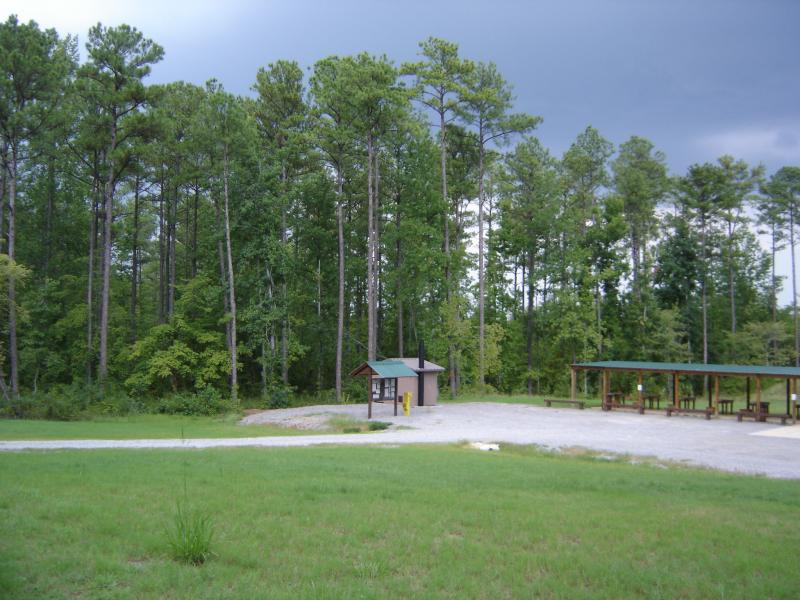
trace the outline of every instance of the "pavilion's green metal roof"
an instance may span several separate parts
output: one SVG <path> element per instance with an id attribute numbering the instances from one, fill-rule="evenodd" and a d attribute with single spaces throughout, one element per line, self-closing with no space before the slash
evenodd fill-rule
<path id="1" fill-rule="evenodd" d="M 379 378 L 419 377 L 415 371 L 399 360 L 384 360 L 380 361 L 368 361 L 369 367 L 376 373 Z"/>
<path id="2" fill-rule="evenodd" d="M 726 375 L 737 376 L 758 376 L 795 378 L 800 378 L 800 368 L 779 366 L 763 365 L 706 364 L 700 363 L 676 363 L 633 361 L 599 361 L 597 362 L 576 363 L 572 366 L 578 369 L 601 370 L 644 371 L 666 373 Z"/>

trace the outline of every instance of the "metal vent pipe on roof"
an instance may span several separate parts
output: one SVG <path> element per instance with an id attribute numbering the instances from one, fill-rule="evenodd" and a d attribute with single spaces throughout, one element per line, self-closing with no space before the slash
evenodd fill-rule
<path id="1" fill-rule="evenodd" d="M 418 380 L 418 406 L 424 406 L 424 394 L 425 378 L 424 367 L 425 353 L 424 342 L 420 338 L 418 352 L 418 362 L 420 370 Z"/>

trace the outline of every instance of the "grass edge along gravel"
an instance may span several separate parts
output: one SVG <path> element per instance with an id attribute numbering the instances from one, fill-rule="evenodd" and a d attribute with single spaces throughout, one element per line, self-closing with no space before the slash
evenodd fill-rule
<path id="1" fill-rule="evenodd" d="M 236 413 L 219 416 L 190 416 L 151 414 L 141 414 L 122 417 L 107 417 L 81 421 L 60 421 L 0 419 L 0 441 L 31 440 L 59 440 L 102 439 L 107 440 L 154 439 L 235 438 L 350 433 L 378 431 L 381 427 L 359 419 L 338 417 L 331 417 L 324 429 L 301 429 L 269 424 L 238 424 L 243 415 Z"/>

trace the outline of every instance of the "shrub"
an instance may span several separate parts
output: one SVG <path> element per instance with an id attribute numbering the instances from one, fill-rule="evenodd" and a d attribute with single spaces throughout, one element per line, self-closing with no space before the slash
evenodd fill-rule
<path id="1" fill-rule="evenodd" d="M 224 413 L 231 409 L 230 403 L 222 397 L 221 393 L 215 388 L 208 386 L 194 394 L 188 393 L 177 393 L 162 399 L 157 407 L 158 412 L 166 414 L 178 414 L 190 416 L 200 416 Z"/>
<path id="2" fill-rule="evenodd" d="M 121 389 L 110 384 L 107 385 L 105 391 L 98 385 L 87 386 L 79 383 L 57 384 L 47 390 L 23 395 L 0 407 L 0 417 L 58 420 L 63 421 L 76 420 L 96 415 L 123 415 L 144 410 L 142 404 L 132 399 Z"/>
<path id="3" fill-rule="evenodd" d="M 273 409 L 288 408 L 290 405 L 290 394 L 288 389 L 284 388 L 278 388 L 271 391 L 268 396 L 267 405 L 268 409 Z"/>
<path id="4" fill-rule="evenodd" d="M 166 530 L 167 539 L 172 555 L 175 560 L 189 564 L 200 565 L 210 558 L 211 554 L 210 548 L 214 530 L 214 524 L 212 518 L 206 514 L 188 509 L 184 503 L 177 502 L 172 522 Z"/>

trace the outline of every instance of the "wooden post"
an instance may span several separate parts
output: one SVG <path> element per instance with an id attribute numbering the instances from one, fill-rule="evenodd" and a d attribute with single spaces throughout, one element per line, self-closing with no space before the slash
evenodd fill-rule
<path id="1" fill-rule="evenodd" d="M 639 408 L 642 409 L 644 408 L 643 403 L 643 375 L 641 371 L 639 371 L 638 374 L 637 395 L 638 399 Z"/>
<path id="2" fill-rule="evenodd" d="M 718 414 L 718 408 L 720 396 L 720 377 L 721 376 L 717 375 L 714 380 L 714 399 L 713 410 L 714 414 Z"/>
<path id="3" fill-rule="evenodd" d="M 394 396 L 394 416 L 397 416 L 398 407 L 398 403 L 399 397 L 396 393 Z"/>
<path id="4" fill-rule="evenodd" d="M 750 405 L 751 391 L 750 381 L 750 377 L 746 377 L 746 409 L 749 410 L 751 409 Z"/>
<path id="5" fill-rule="evenodd" d="M 760 421 L 761 411 L 761 402 L 762 398 L 761 391 L 761 377 L 756 375 L 756 419 Z"/>
<path id="6" fill-rule="evenodd" d="M 610 404 L 608 400 L 608 396 L 610 392 L 610 374 L 608 370 L 603 370 L 603 406 L 607 406 L 607 410 L 610 410 Z"/>
<path id="7" fill-rule="evenodd" d="M 577 374 L 574 365 L 571 369 L 571 399 L 573 402 L 576 401 L 577 389 Z"/>
<path id="8" fill-rule="evenodd" d="M 706 380 L 707 386 L 707 404 L 710 409 L 712 406 L 712 385 L 711 378 L 707 376 Z"/>
<path id="9" fill-rule="evenodd" d="M 679 408 L 679 378 L 677 373 L 673 373 L 673 405 L 675 408 Z"/>
<path id="10" fill-rule="evenodd" d="M 786 415 L 791 414 L 791 401 L 790 397 L 791 389 L 790 381 L 788 378 L 786 381 Z"/>
<path id="11" fill-rule="evenodd" d="M 368 419 L 371 419 L 372 415 L 372 377 L 371 372 L 367 378 L 368 402 Z"/>

